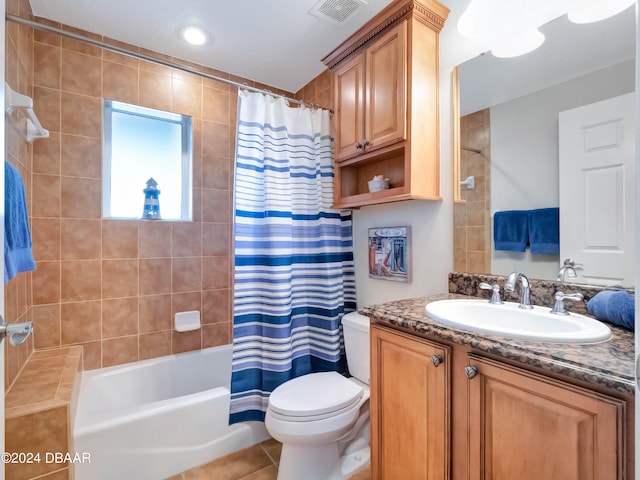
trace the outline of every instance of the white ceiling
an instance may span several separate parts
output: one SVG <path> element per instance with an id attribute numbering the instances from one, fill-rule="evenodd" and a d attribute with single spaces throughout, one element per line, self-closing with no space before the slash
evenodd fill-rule
<path id="1" fill-rule="evenodd" d="M 34 15 L 175 57 L 187 60 L 294 93 L 325 69 L 320 60 L 388 4 L 391 0 L 368 0 L 340 25 L 310 14 L 317 0 L 49 0 L 30 0 Z M 201 47 L 189 46 L 178 37 L 179 30 L 187 24 L 198 25 L 206 31 L 211 41 Z"/>
<path id="2" fill-rule="evenodd" d="M 318 0 L 30 0 L 34 15 L 155 51 L 194 62 L 294 93 L 325 69 L 320 60 L 387 5 L 392 0 L 369 0 L 342 24 L 338 25 L 310 14 Z M 603 21 L 586 25 L 571 24 L 564 16 L 539 28 L 548 38 L 538 50 L 514 59 L 499 59 L 487 54 L 466 62 L 461 72 L 461 108 L 467 113 L 488 107 L 633 57 L 635 42 L 634 8 L 630 7 L 621 14 Z M 203 47 L 188 46 L 177 34 L 186 24 L 202 26 L 211 40 Z M 470 0 L 439 0 L 453 10 L 448 23 L 454 22 Z"/>

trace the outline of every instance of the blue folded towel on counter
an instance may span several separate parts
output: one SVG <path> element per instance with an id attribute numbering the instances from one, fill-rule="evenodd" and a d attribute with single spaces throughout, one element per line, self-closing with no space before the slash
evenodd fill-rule
<path id="1" fill-rule="evenodd" d="M 503 250 L 517 252 L 525 252 L 529 240 L 528 219 L 528 211 L 516 210 L 511 211 L 503 211 L 494 213 L 494 246 L 495 250 Z"/>
<path id="2" fill-rule="evenodd" d="M 531 254 L 559 254 L 559 208 L 545 208 L 543 209 L 530 210 L 528 214 L 528 234 Z"/>
<path id="3" fill-rule="evenodd" d="M 624 291 L 607 290 L 598 293 L 587 302 L 587 310 L 599 320 L 609 322 L 628 329 L 634 330 L 635 320 L 635 306 L 634 295 Z"/>
<path id="4" fill-rule="evenodd" d="M 4 247 L 5 271 L 4 280 L 5 284 L 19 273 L 36 269 L 35 261 L 32 252 L 32 243 L 28 220 L 26 197 L 22 178 L 20 174 L 9 162 L 5 161 L 5 216 Z"/>

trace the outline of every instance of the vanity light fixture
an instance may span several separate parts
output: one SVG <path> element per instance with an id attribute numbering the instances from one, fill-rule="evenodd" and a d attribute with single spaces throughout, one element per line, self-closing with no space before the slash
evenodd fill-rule
<path id="1" fill-rule="evenodd" d="M 633 4 L 635 0 L 539 0 L 535 2 L 528 0 L 472 0 L 458 21 L 457 28 L 461 35 L 483 42 L 487 49 L 492 51 L 493 55 L 499 57 L 512 57 L 524 54 L 534 50 L 543 44 L 545 39 L 544 35 L 537 29 L 548 22 L 567 13 L 569 20 L 575 23 L 590 23 L 618 14 Z"/>
<path id="2" fill-rule="evenodd" d="M 568 18 L 571 22 L 579 24 L 591 23 L 606 19 L 619 13 L 634 4 L 635 0 L 609 0 L 605 1 L 594 1 L 588 2 L 568 11 Z"/>
<path id="3" fill-rule="evenodd" d="M 566 12 L 566 6 L 560 0 L 539 0 L 535 2 L 528 0 L 471 0 L 467 8 L 460 18 L 457 25 L 458 30 L 463 36 L 475 39 L 483 43 L 487 50 L 492 50 L 494 56 L 508 58 L 524 54 L 534 50 L 544 43 L 545 37 L 537 28 Z"/>
<path id="4" fill-rule="evenodd" d="M 204 44 L 207 40 L 207 36 L 204 31 L 200 28 L 195 26 L 186 26 L 180 30 L 180 36 L 187 42 L 192 45 L 199 46 Z"/>
<path id="5" fill-rule="evenodd" d="M 506 41 L 492 48 L 491 52 L 495 57 L 504 58 L 510 58 L 526 54 L 540 47 L 545 42 L 545 37 L 540 31 L 533 29 L 535 30 L 524 31 L 511 37 Z"/>

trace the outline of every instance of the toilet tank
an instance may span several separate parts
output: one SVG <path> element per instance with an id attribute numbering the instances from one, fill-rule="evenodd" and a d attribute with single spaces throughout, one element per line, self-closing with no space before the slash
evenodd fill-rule
<path id="1" fill-rule="evenodd" d="M 361 315 L 356 312 L 351 312 L 344 315 L 342 321 L 344 339 L 347 362 L 349 371 L 352 376 L 364 383 L 369 384 L 370 374 L 370 322 L 369 317 Z"/>

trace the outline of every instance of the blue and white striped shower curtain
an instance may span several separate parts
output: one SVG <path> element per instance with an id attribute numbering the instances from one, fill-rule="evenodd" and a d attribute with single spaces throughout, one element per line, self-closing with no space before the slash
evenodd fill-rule
<path id="1" fill-rule="evenodd" d="M 333 199 L 333 171 L 329 113 L 324 110 L 288 107 L 285 100 L 256 93 L 240 92 L 235 175 L 235 210 L 234 339 L 230 423 L 264 419 L 270 392 L 288 379 L 316 371 L 344 371 L 346 367 L 340 323 L 343 314 L 356 308 L 351 213 L 330 209 Z"/>

